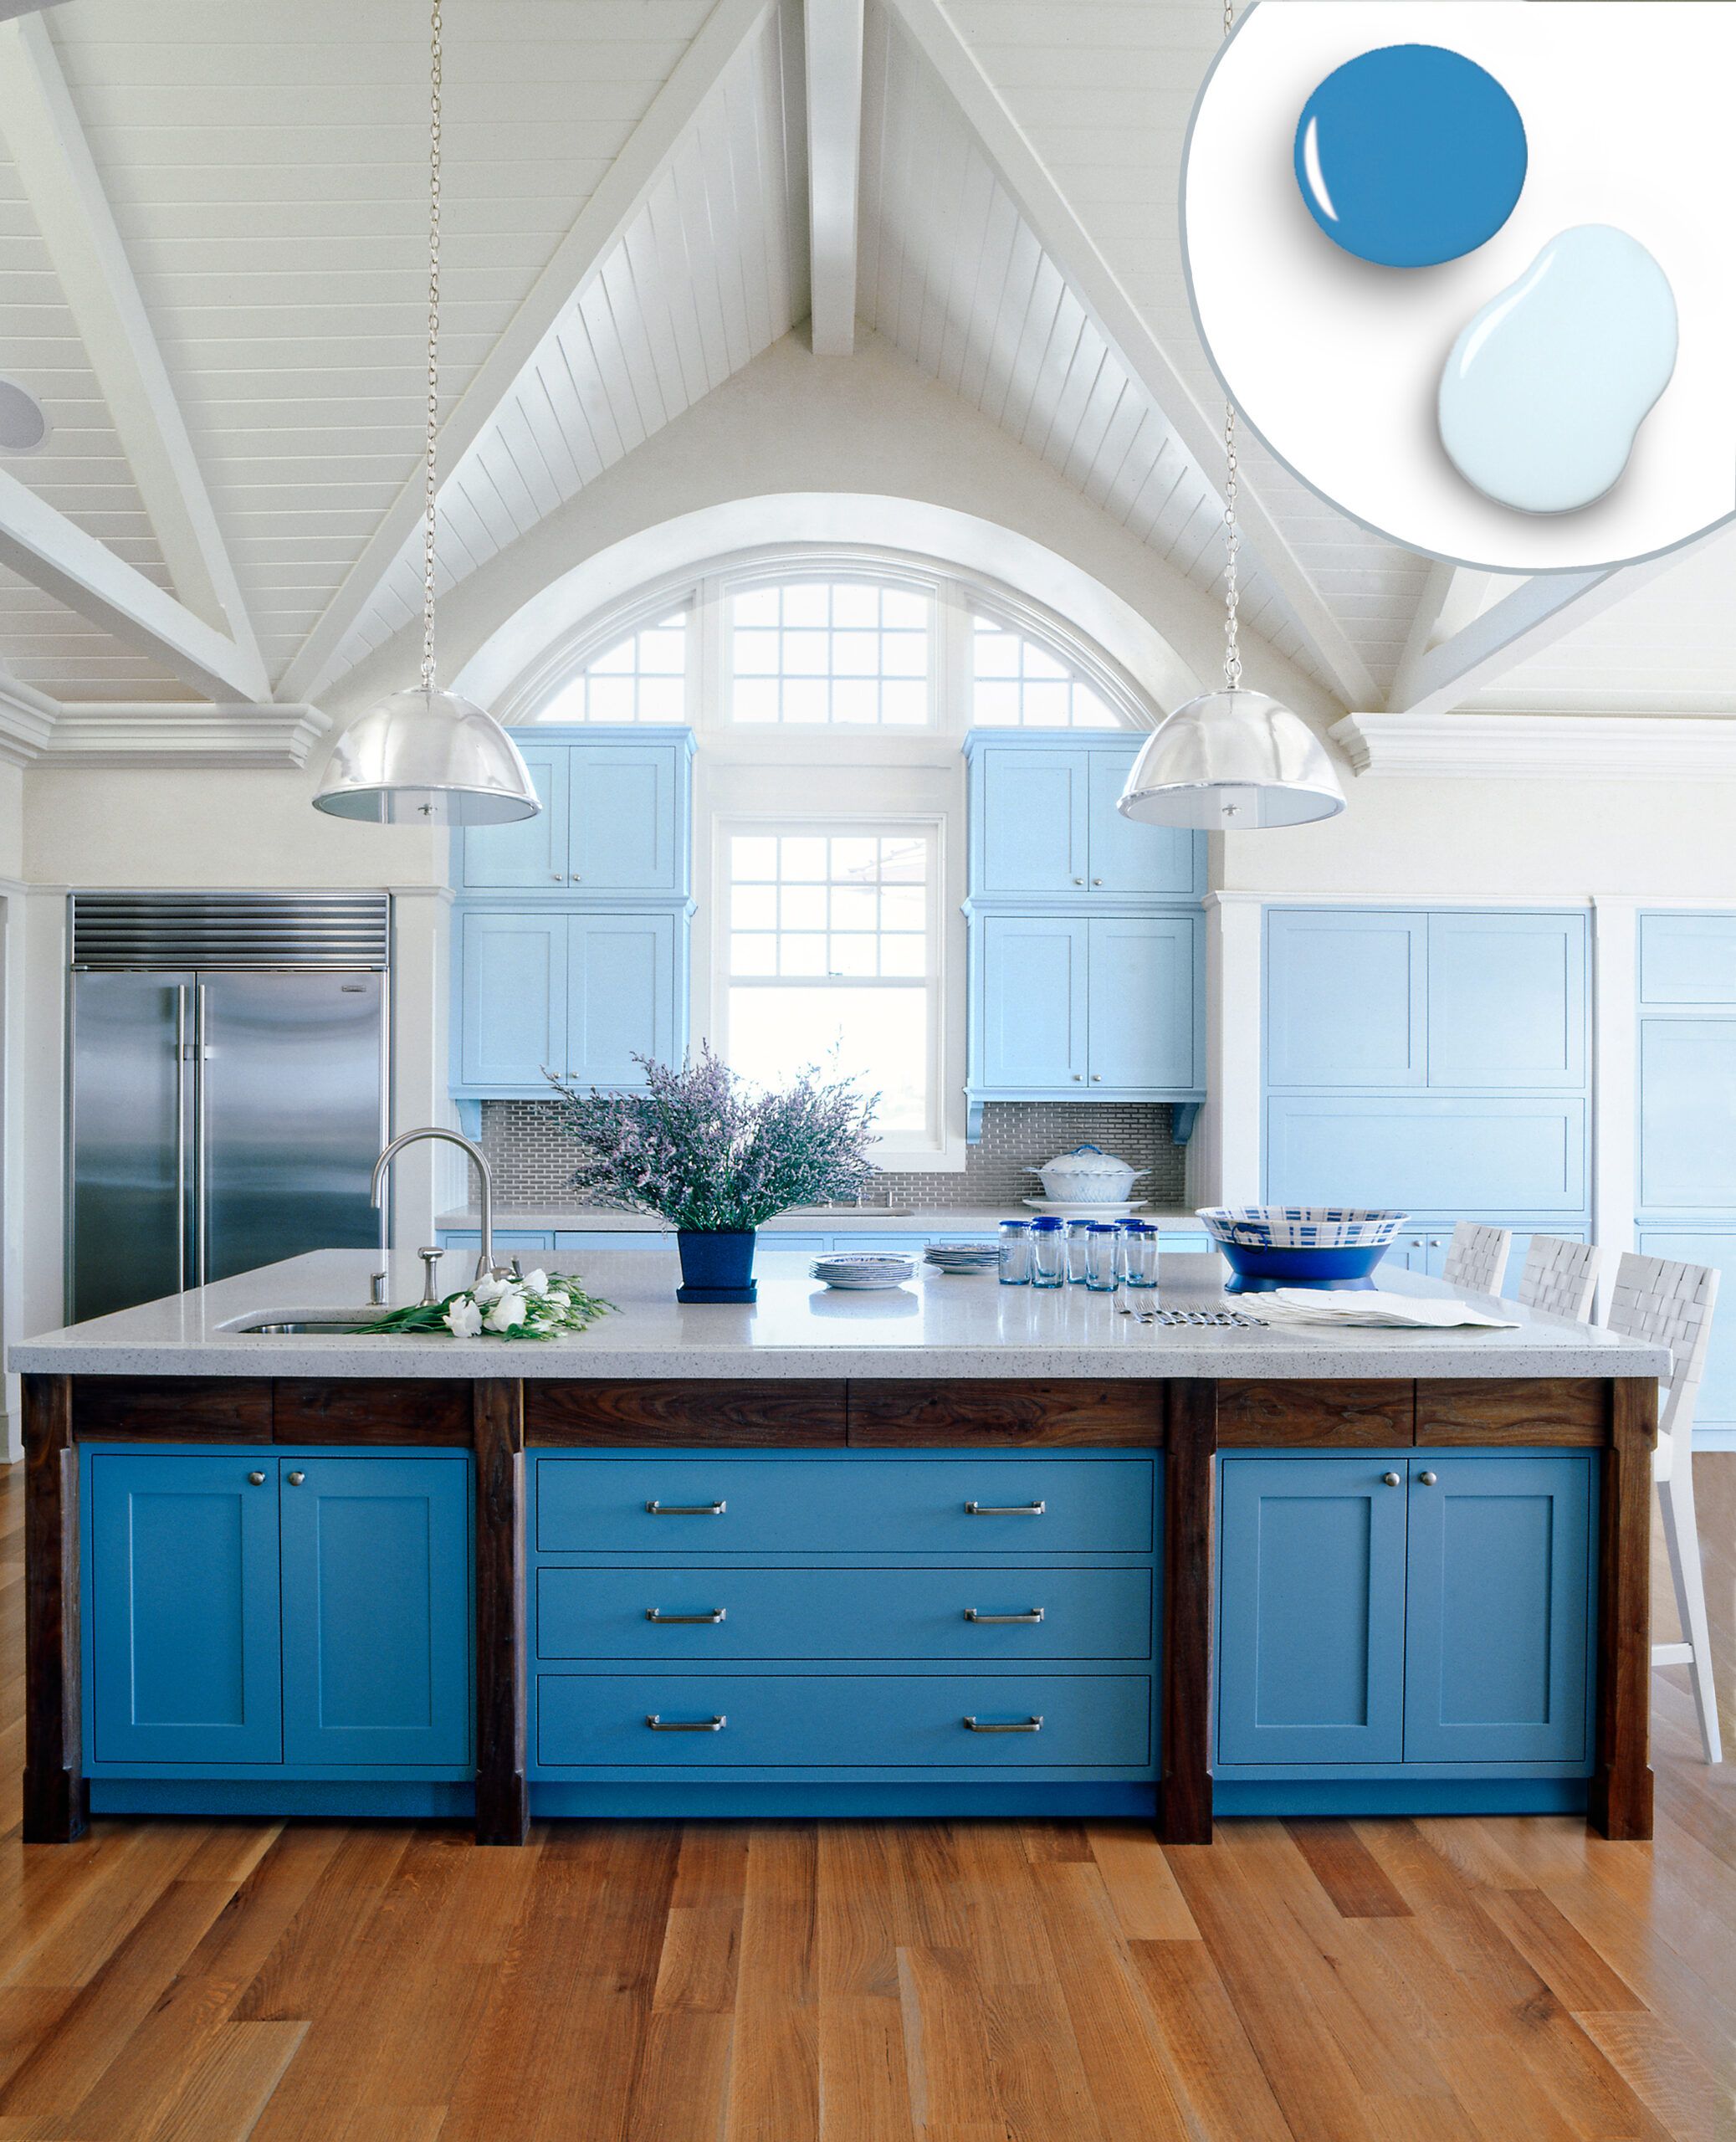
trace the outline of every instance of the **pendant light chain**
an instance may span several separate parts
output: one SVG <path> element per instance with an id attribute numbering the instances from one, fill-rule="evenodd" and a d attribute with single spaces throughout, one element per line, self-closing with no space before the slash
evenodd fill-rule
<path id="1" fill-rule="evenodd" d="M 1226 558 L 1225 686 L 1232 692 L 1239 688 L 1242 669 L 1239 652 L 1239 560 L 1240 533 L 1237 520 L 1237 464 L 1236 445 L 1236 413 L 1233 403 L 1226 401 L 1225 407 L 1224 440 L 1226 462 L 1224 520 Z M 1223 37 L 1227 39 L 1234 28 L 1234 0 L 1225 0 L 1223 13 Z"/>
<path id="2" fill-rule="evenodd" d="M 440 0 L 434 0 L 431 17 L 429 194 L 429 242 L 423 568 L 423 641 L 422 666 L 422 688 L 431 694 L 435 687 L 435 585 L 440 276 L 443 23 Z"/>

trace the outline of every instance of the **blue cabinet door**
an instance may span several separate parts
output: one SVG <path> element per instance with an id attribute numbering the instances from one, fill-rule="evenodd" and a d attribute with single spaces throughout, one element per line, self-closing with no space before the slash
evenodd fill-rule
<path id="1" fill-rule="evenodd" d="M 1134 742 L 1124 749 L 1094 748 L 1090 754 L 1088 780 L 1089 827 L 1087 860 L 1091 890 L 1125 894 L 1158 894 L 1187 897 L 1203 889 L 1198 870 L 1204 837 L 1185 829 L 1142 824 L 1123 817 L 1116 805 L 1139 745 Z"/>
<path id="2" fill-rule="evenodd" d="M 680 807 L 679 787 L 684 761 L 676 746 L 660 745 L 572 747 L 570 759 L 571 824 L 569 882 L 586 893 L 675 892 L 685 887 L 686 814 Z"/>
<path id="3" fill-rule="evenodd" d="M 1267 919 L 1267 1083 L 1272 1087 L 1390 1089 L 1421 1087 L 1427 1078 L 1426 1029 L 1428 916 L 1418 912 L 1276 909 Z"/>
<path id="4" fill-rule="evenodd" d="M 233 1765 L 276 1763 L 282 1756 L 277 1465 L 269 1452 L 256 1459 L 172 1453 L 140 1455 L 97 1452 L 90 1458 L 92 1759 L 100 1763 Z"/>
<path id="5" fill-rule="evenodd" d="M 1588 931 L 1584 915 L 1468 912 L 1434 914 L 1428 919 L 1428 1081 L 1431 1087 L 1490 1090 L 1583 1087 L 1585 1084 Z"/>
<path id="6" fill-rule="evenodd" d="M 1736 915 L 1642 914 L 1638 921 L 1640 997 L 1642 1006 L 1716 1006 L 1736 1010 Z"/>
<path id="7" fill-rule="evenodd" d="M 570 1077 L 586 1085 L 642 1087 L 645 1074 L 637 1055 L 668 1063 L 678 1052 L 675 958 L 677 922 L 673 915 L 576 915 L 571 918 L 568 939 L 567 1028 L 563 1065 Z"/>
<path id="8" fill-rule="evenodd" d="M 1371 1458 L 1226 1457 L 1222 1460 L 1218 1757 L 1222 1764 L 1385 1762 L 1400 1760 L 1403 1745 L 1406 1500 L 1402 1467 Z"/>
<path id="9" fill-rule="evenodd" d="M 1694 1430 L 1736 1428 L 1736 1230 L 1646 1229 L 1639 1231 L 1636 1244 L 1642 1254 L 1714 1268 L 1723 1274 L 1694 1418 Z"/>
<path id="10" fill-rule="evenodd" d="M 1196 1015 L 1196 984 L 1203 920 L 1188 916 L 1093 918 L 1088 925 L 1088 1082 L 1091 1087 L 1196 1089 L 1203 1084 L 1203 1037 Z"/>
<path id="11" fill-rule="evenodd" d="M 497 826 L 476 828 L 461 833 L 461 881 L 467 888 L 545 889 L 566 884 L 568 869 L 569 827 L 566 746 L 526 742 L 521 735 L 516 739 L 543 807 L 536 817 Z"/>
<path id="12" fill-rule="evenodd" d="M 1725 1017 L 1646 1017 L 1641 1022 L 1640 1058 L 1639 1204 L 1641 1209 L 1727 1213 L 1736 1210 L 1736 1021 Z"/>
<path id="13" fill-rule="evenodd" d="M 489 910 L 468 911 L 460 919 L 458 954 L 461 1033 L 459 1073 L 464 1087 L 541 1089 L 544 1068 L 565 1069 L 567 1035 L 568 920 L 565 914 Z"/>
<path id="14" fill-rule="evenodd" d="M 291 1765 L 463 1767 L 470 1746 L 469 1459 L 457 1454 L 440 1457 L 283 1459 L 274 1463 L 281 1473 L 284 1757 Z"/>
<path id="15" fill-rule="evenodd" d="M 980 919 L 978 989 L 979 1083 L 983 1089 L 1011 1091 L 1084 1086 L 1088 1048 L 1088 923 L 1054 916 L 1027 918 L 991 915 Z"/>
<path id="16" fill-rule="evenodd" d="M 1273 1096 L 1267 1104 L 1267 1196 L 1273 1202 L 1392 1206 L 1414 1213 L 1584 1212 L 1587 1176 L 1585 1103 L 1577 1097 L 1495 1095 L 1488 1098 L 1368 1094 Z"/>
<path id="17" fill-rule="evenodd" d="M 1582 1453 L 1539 1458 L 1450 1453 L 1409 1461 L 1404 1758 L 1411 1762 L 1580 1761 L 1587 1755 L 1591 1490 L 1590 1459 Z"/>
<path id="18" fill-rule="evenodd" d="M 979 760 L 975 818 L 976 890 L 988 894 L 1028 895 L 1083 892 L 1089 875 L 1090 756 L 1084 750 L 1037 749 L 1011 745 L 983 749 Z"/>

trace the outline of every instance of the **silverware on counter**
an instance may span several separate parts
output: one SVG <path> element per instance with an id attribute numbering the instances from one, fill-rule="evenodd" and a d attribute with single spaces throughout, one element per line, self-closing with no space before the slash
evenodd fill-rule
<path id="1" fill-rule="evenodd" d="M 1193 1310 L 1135 1309 L 1127 1304 L 1118 1304 L 1119 1313 L 1134 1317 L 1139 1324 L 1165 1328 L 1189 1327 L 1201 1328 L 1266 1328 L 1266 1320 L 1238 1310 Z"/>

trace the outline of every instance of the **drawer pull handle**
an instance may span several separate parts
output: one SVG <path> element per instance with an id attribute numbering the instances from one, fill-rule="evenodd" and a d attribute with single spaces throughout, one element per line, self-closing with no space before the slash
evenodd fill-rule
<path id="1" fill-rule="evenodd" d="M 986 1614 L 971 1606 L 963 1610 L 963 1617 L 968 1622 L 986 1625 L 996 1624 L 1036 1624 L 1042 1622 L 1045 1617 L 1043 1609 L 1038 1606 L 1021 1613 Z"/>
<path id="2" fill-rule="evenodd" d="M 962 1720 L 964 1727 L 970 1731 L 981 1734 L 1036 1733 L 1041 1730 L 1044 1722 L 1042 1714 L 1032 1714 L 1027 1721 L 1017 1723 L 997 1723 L 980 1721 L 975 1714 L 966 1714 Z"/>
<path id="3" fill-rule="evenodd" d="M 646 1611 L 646 1619 L 650 1622 L 661 1625 L 717 1624 L 723 1622 L 726 1617 L 726 1608 L 719 1607 L 700 1612 L 669 1614 L 653 1607 Z"/>
<path id="4" fill-rule="evenodd" d="M 690 1505 L 664 1505 L 654 1499 L 647 1502 L 645 1507 L 648 1513 L 655 1515 L 699 1515 L 719 1516 L 725 1513 L 726 1503 L 721 1499 L 709 1504 Z"/>
<path id="5" fill-rule="evenodd" d="M 963 1504 L 965 1514 L 971 1515 L 1027 1515 L 1037 1516 L 1046 1513 L 1046 1501 L 1038 1500 L 1025 1505 L 1003 1506 L 983 1505 L 971 1499 Z"/>
<path id="6" fill-rule="evenodd" d="M 658 1714 L 647 1714 L 646 1724 L 650 1730 L 663 1732 L 719 1732 L 725 1727 L 727 1721 L 725 1714 L 717 1714 L 708 1719 L 689 1721 L 663 1720 Z"/>

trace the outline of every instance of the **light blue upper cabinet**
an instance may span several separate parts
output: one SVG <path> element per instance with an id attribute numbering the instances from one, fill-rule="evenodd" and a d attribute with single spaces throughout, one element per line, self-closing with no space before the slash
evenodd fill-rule
<path id="1" fill-rule="evenodd" d="M 1186 898 L 1202 890 L 1202 838 L 1183 829 L 1141 824 L 1122 816 L 1116 805 L 1143 738 L 1119 745 L 1098 744 L 1088 751 L 1088 787 L 1089 836 L 1087 857 L 1091 889 L 1099 893 Z"/>
<path id="2" fill-rule="evenodd" d="M 520 1089 L 546 1090 L 544 1068 L 558 1071 L 567 1068 L 568 916 L 559 911 L 478 907 L 458 917 L 457 939 L 458 1084 L 463 1088 L 491 1090 Z"/>
<path id="3" fill-rule="evenodd" d="M 96 1452 L 90 1456 L 90 1690 L 93 1760 L 100 1763 L 260 1765 L 281 1760 L 280 1614 L 276 1455 L 268 1451 L 248 1458 Z"/>
<path id="4" fill-rule="evenodd" d="M 1275 1202 L 1398 1207 L 1414 1213 L 1583 1212 L 1587 1200 L 1586 1107 L 1580 1097 L 1345 1094 L 1273 1094 L 1267 1102 L 1267 1193 Z"/>
<path id="5" fill-rule="evenodd" d="M 1089 760 L 1086 753 L 1077 749 L 1032 751 L 1003 745 L 984 749 L 976 760 L 976 781 L 972 817 L 973 892 L 1022 896 L 1068 894 L 1086 889 L 1088 871 Z"/>
<path id="6" fill-rule="evenodd" d="M 1640 1033 L 1640 1177 L 1638 1202 L 1641 1208 L 1698 1212 L 1736 1212 L 1736 1019 L 1669 1016 L 1642 1017 Z"/>
<path id="7" fill-rule="evenodd" d="M 1428 918 L 1428 1083 L 1434 1088 L 1469 1088 L 1487 1090 L 1585 1087 L 1586 1077 L 1587 917 L 1580 914 L 1436 912 Z"/>
<path id="8" fill-rule="evenodd" d="M 1268 1082 L 1273 1088 L 1421 1088 L 1427 1079 L 1427 915 L 1415 912 L 1278 909 L 1267 915 L 1267 1014 Z"/>
<path id="9" fill-rule="evenodd" d="M 569 1075 L 586 1084 L 623 1087 L 643 1085 L 644 1068 L 633 1059 L 640 1054 L 668 1063 L 677 1054 L 675 963 L 678 922 L 671 915 L 575 914 L 569 919 L 566 1044 L 563 1065 Z"/>
<path id="10" fill-rule="evenodd" d="M 1588 1753 L 1588 1679 L 1591 1501 L 1590 1460 L 1580 1454 L 1545 1458 L 1454 1454 L 1409 1461 L 1404 1755 L 1406 1762 L 1580 1762 Z"/>
<path id="11" fill-rule="evenodd" d="M 978 1054 L 975 1082 L 988 1091 L 1084 1087 L 1087 1065 L 1089 922 L 1067 915 L 1015 916 L 992 914 L 980 919 L 975 1017 Z"/>
<path id="12" fill-rule="evenodd" d="M 460 833 L 462 881 L 466 888 L 546 890 L 566 886 L 568 869 L 569 834 L 568 748 L 563 745 L 530 741 L 522 733 L 515 738 L 544 808 L 537 817 L 506 824 L 477 828 Z"/>
<path id="13" fill-rule="evenodd" d="M 290 1765 L 465 1766 L 469 1755 L 469 1458 L 457 1453 L 449 1457 L 304 1458 L 272 1461 L 280 1473 L 284 1649 L 284 1756 Z"/>
<path id="14" fill-rule="evenodd" d="M 1736 1012 L 1736 914 L 1693 914 L 1652 912 L 1638 918 L 1640 998 L 1642 1007 L 1717 1007 Z"/>
<path id="15" fill-rule="evenodd" d="M 1089 978 L 1087 1054 L 1087 1085 L 1129 1089 L 1152 1086 L 1184 1089 L 1204 1084 L 1204 1039 L 1196 999 L 1196 980 L 1203 959 L 1203 917 L 1141 915 L 1092 918 L 1088 924 Z"/>

